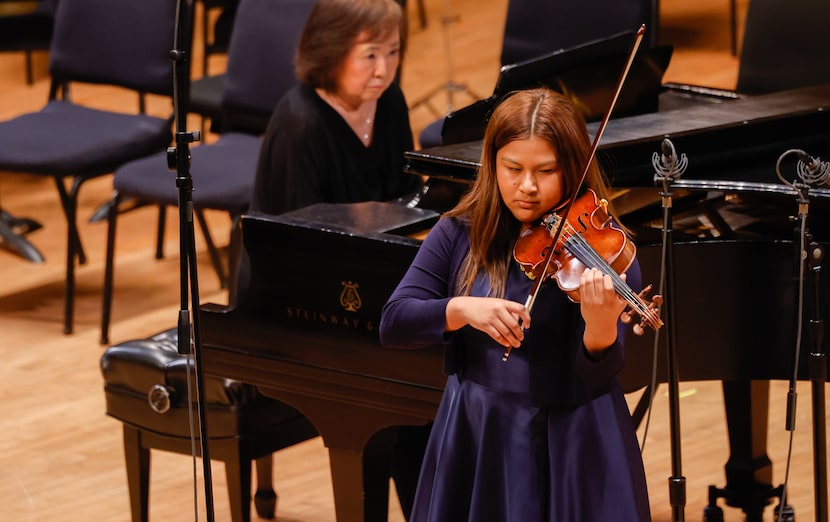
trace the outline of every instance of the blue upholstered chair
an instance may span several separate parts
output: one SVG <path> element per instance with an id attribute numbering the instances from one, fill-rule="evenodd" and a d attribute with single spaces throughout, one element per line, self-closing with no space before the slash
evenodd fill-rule
<path id="1" fill-rule="evenodd" d="M 206 120 L 211 120 L 211 130 L 219 130 L 222 125 L 221 119 L 222 113 L 222 90 L 224 79 L 224 72 L 217 74 L 209 74 L 209 66 L 210 58 L 215 55 L 226 55 L 228 51 L 237 8 L 240 0 L 200 0 L 202 7 L 201 25 L 202 33 L 202 54 L 201 77 L 193 81 L 191 85 L 188 111 L 201 116 L 202 121 L 201 130 L 203 134 L 207 131 Z"/>
<path id="2" fill-rule="evenodd" d="M 122 164 L 166 149 L 172 138 L 172 113 L 161 117 L 145 114 L 143 100 L 146 93 L 173 97 L 172 67 L 168 56 L 172 44 L 176 20 L 176 0 L 142 0 L 138 2 L 114 0 L 59 0 L 50 50 L 49 70 L 52 82 L 48 101 L 42 109 L 0 123 L 0 170 L 27 175 L 49 176 L 55 180 L 61 204 L 67 220 L 67 245 L 64 331 L 69 334 L 73 328 L 75 264 L 86 262 L 76 222 L 79 189 L 86 180 L 111 173 Z M 138 113 L 119 112 L 76 103 L 69 96 L 69 88 L 76 83 L 106 84 L 136 91 L 140 100 Z"/>
<path id="3" fill-rule="evenodd" d="M 293 70 L 293 59 L 300 32 L 315 0 L 240 0 L 232 32 L 222 97 L 223 122 L 227 127 L 215 143 L 198 145 L 191 148 L 191 174 L 193 181 L 193 205 L 198 218 L 204 210 L 227 211 L 232 221 L 228 269 L 222 277 L 234 293 L 233 276 L 236 272 L 235 264 L 241 252 L 239 218 L 247 209 L 251 197 L 263 131 L 277 102 L 296 82 Z M 102 315 L 101 343 L 108 343 L 114 272 L 114 243 L 119 201 L 123 198 L 131 198 L 143 203 L 178 206 L 178 192 L 171 174 L 166 167 L 166 154 L 160 153 L 122 166 L 116 171 L 113 182 L 115 191 L 110 205 Z M 208 227 L 202 226 L 203 232 L 209 237 Z"/>

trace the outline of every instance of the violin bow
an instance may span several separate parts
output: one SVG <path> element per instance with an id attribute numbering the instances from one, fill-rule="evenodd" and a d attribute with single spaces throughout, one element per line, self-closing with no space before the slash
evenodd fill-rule
<path id="1" fill-rule="evenodd" d="M 611 103 L 600 124 L 592 144 L 592 148 L 579 181 L 576 186 L 563 211 L 561 219 L 552 238 L 550 250 L 551 254 L 562 232 L 567 217 L 572 207 L 577 195 L 587 176 L 588 171 L 596 155 L 603 133 L 613 111 L 644 35 L 645 31 L 645 23 L 638 30 L 624 68 L 618 80 Z M 536 278 L 534 285 L 525 303 L 526 309 L 530 313 L 550 264 L 553 255 L 548 255 L 545 265 L 540 277 Z M 502 359 L 506 360 L 509 353 L 509 348 Z"/>

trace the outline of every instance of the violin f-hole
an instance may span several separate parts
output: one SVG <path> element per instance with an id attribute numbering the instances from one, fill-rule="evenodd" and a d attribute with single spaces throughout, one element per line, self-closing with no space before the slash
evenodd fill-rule
<path id="1" fill-rule="evenodd" d="M 589 230 L 589 226 L 583 221 L 586 216 L 589 222 L 593 219 L 591 219 L 591 215 L 587 213 L 583 213 L 581 214 L 580 214 L 576 221 L 577 221 L 582 228 L 578 233 L 584 232 L 588 230 Z"/>

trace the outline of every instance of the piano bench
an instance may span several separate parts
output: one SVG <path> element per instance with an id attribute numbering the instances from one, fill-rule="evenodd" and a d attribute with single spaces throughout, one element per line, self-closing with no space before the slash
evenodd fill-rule
<path id="1" fill-rule="evenodd" d="M 187 386 L 187 358 L 179 355 L 177 349 L 177 330 L 173 328 L 145 339 L 132 340 L 107 348 L 101 359 L 107 414 L 123 423 L 124 447 L 132 518 L 132 522 L 147 522 L 148 516 L 150 449 L 191 455 Z M 272 485 L 272 452 L 317 436 L 315 427 L 296 410 L 285 404 L 261 395 L 254 386 L 226 379 L 204 377 L 204 396 L 210 457 L 224 462 L 233 522 L 250 522 L 251 461 L 256 460 L 257 488 L 253 501 L 260 518 L 274 518 L 277 498 Z M 195 374 L 190 366 L 193 401 L 196 400 Z M 193 426 L 199 432 L 198 410 L 193 409 Z M 197 438 L 196 449 L 201 454 L 201 444 Z"/>

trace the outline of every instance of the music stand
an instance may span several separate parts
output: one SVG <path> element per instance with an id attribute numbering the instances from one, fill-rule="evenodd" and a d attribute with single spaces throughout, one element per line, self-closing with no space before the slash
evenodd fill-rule
<path id="1" fill-rule="evenodd" d="M 458 92 L 463 93 L 467 93 L 474 101 L 481 98 L 469 89 L 465 84 L 457 83 L 454 78 L 454 67 L 451 26 L 459 20 L 461 16 L 455 15 L 450 15 L 450 0 L 444 0 L 444 15 L 441 20 L 444 49 L 447 62 L 447 82 L 434 88 L 421 98 L 417 100 L 411 105 L 410 111 L 425 104 L 436 117 L 444 116 L 452 112 L 454 105 L 454 93 Z M 432 98 L 446 90 L 447 98 L 447 108 L 444 114 L 437 111 L 432 104 Z"/>
<path id="2" fill-rule="evenodd" d="M 567 49 L 560 49 L 544 55 L 524 61 L 502 66 L 492 94 L 447 115 L 442 128 L 442 145 L 482 140 L 490 113 L 499 100 L 510 92 L 542 86 L 566 93 L 580 109 L 587 122 L 594 122 L 600 119 L 611 102 L 616 85 L 618 72 L 622 67 L 634 36 L 635 31 L 625 31 Z M 668 66 L 672 52 L 671 46 L 646 48 L 635 57 L 630 76 L 623 87 L 614 113 L 615 117 L 657 112 L 663 74 Z"/>

